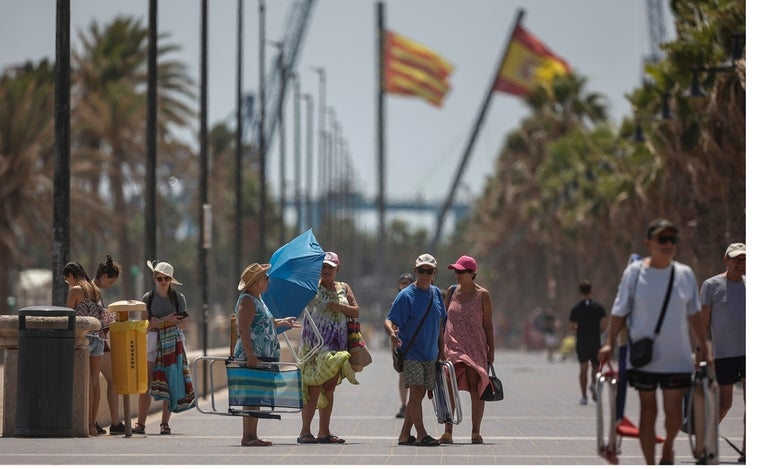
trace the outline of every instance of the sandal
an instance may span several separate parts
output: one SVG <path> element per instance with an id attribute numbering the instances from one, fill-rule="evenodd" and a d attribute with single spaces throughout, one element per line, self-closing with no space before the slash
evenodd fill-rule
<path id="1" fill-rule="evenodd" d="M 145 434 L 145 426 L 144 424 L 136 423 L 132 430 L 132 433 L 137 434 Z"/>
<path id="2" fill-rule="evenodd" d="M 297 443 L 302 444 L 315 444 L 319 442 L 312 434 L 308 434 L 306 435 L 298 436 L 297 439 Z"/>
<path id="3" fill-rule="evenodd" d="M 429 435 L 425 435 L 422 439 L 415 442 L 415 446 L 427 446 L 425 447 L 439 446 L 440 442 Z"/>
<path id="4" fill-rule="evenodd" d="M 161 423 L 160 426 L 160 434 L 163 435 L 169 435 L 171 434 L 171 430 L 168 424 L 169 423 Z"/>
<path id="5" fill-rule="evenodd" d="M 317 438 L 318 443 L 331 444 L 344 444 L 345 440 L 334 435 L 330 434 L 323 437 L 321 437 Z"/>
<path id="6" fill-rule="evenodd" d="M 484 444 L 482 436 L 478 433 L 472 433 L 471 439 L 471 443 L 474 444 Z"/>
<path id="7" fill-rule="evenodd" d="M 439 439 L 438 441 L 442 444 L 453 444 L 453 438 L 451 433 L 445 432 Z"/>
<path id="8" fill-rule="evenodd" d="M 245 440 L 245 439 L 241 440 L 241 446 L 246 447 L 266 447 L 274 445 L 271 441 L 256 438 L 254 439 Z"/>
<path id="9" fill-rule="evenodd" d="M 416 440 L 415 436 L 411 435 L 410 435 L 406 441 L 398 441 L 398 445 L 407 446 L 412 446 L 415 444 Z"/>

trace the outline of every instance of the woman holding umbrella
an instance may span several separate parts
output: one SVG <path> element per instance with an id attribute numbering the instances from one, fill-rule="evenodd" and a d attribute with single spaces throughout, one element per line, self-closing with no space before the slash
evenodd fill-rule
<path id="1" fill-rule="evenodd" d="M 235 314 L 240 333 L 239 332 L 234 352 L 235 359 L 246 360 L 247 367 L 257 367 L 261 361 L 279 361 L 280 353 L 280 347 L 276 331 L 276 327 L 301 327 L 294 317 L 289 317 L 275 320 L 261 296 L 268 286 L 268 277 L 266 273 L 271 265 L 254 263 L 247 266 L 243 272 L 237 288 L 241 291 L 235 307 Z M 258 417 L 243 417 L 243 432 L 241 446 L 272 446 L 272 441 L 260 439 L 257 434 Z M 258 406 L 249 406 L 250 410 L 259 410 Z"/>
<path id="2" fill-rule="evenodd" d="M 349 361 L 350 355 L 347 349 L 347 319 L 359 317 L 359 306 L 348 283 L 334 281 L 340 265 L 339 256 L 333 252 L 326 252 L 323 261 L 318 290 L 315 297 L 309 305 L 313 322 L 323 338 L 323 346 L 320 351 L 302 363 L 302 372 L 305 401 L 305 405 L 302 411 L 302 427 L 296 442 L 303 444 L 324 443 L 343 444 L 345 440 L 332 434 L 330 428 L 330 420 L 334 402 L 334 390 L 344 377 L 354 384 L 358 384 Z M 302 337 L 302 357 L 308 356 L 308 352 L 317 345 L 317 333 L 309 322 L 304 322 Z M 311 431 L 311 425 L 317 407 L 319 411 L 319 429 L 315 438 Z"/>

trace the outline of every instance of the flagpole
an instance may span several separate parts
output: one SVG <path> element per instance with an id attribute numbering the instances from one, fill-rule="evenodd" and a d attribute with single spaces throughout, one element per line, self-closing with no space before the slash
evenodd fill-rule
<path id="1" fill-rule="evenodd" d="M 468 141 L 451 185 L 444 203 L 438 214 L 437 224 L 437 228 L 429 250 L 431 252 L 436 251 L 441 235 L 446 214 L 450 208 L 457 189 L 468 162 L 473 146 L 476 141 L 482 123 L 489 107 L 493 93 L 494 87 L 505 59 L 510 49 L 514 33 L 519 25 L 525 13 L 525 9 L 519 8 L 512 28 L 500 59 L 497 64 L 492 80 L 480 109 L 477 119 L 473 127 Z"/>
<path id="2" fill-rule="evenodd" d="M 384 44 L 385 38 L 384 15 L 384 5 L 382 1 L 378 1 L 376 5 L 377 20 L 378 68 L 377 99 L 377 157 L 378 191 L 377 201 L 378 215 L 378 255 L 377 272 L 381 275 L 386 274 L 385 263 L 385 177 L 384 148 Z"/>

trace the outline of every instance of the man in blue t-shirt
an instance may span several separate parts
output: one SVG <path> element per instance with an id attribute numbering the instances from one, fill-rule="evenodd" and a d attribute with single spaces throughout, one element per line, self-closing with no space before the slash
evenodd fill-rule
<path id="1" fill-rule="evenodd" d="M 385 321 L 385 330 L 391 339 L 393 348 L 398 347 L 405 359 L 403 371 L 405 386 L 410 390 L 403 424 L 398 441 L 399 445 L 438 446 L 439 442 L 427 433 L 423 423 L 422 402 L 424 395 L 435 387 L 435 362 L 441 358 L 442 350 L 442 325 L 446 317 L 443 298 L 439 289 L 432 284 L 437 266 L 437 260 L 429 254 L 422 254 L 415 260 L 416 281 L 398 293 Z M 415 425 L 417 436 L 409 434 Z"/>

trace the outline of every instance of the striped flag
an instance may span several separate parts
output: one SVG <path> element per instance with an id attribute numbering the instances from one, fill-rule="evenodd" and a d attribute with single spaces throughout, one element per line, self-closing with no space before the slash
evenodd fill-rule
<path id="1" fill-rule="evenodd" d="M 567 62 L 555 54 L 533 35 L 519 24 L 515 29 L 509 46 L 493 88 L 496 91 L 500 91 L 519 96 L 526 96 L 537 86 L 550 84 L 556 76 L 571 73 L 571 68 Z"/>
<path id="2" fill-rule="evenodd" d="M 448 77 L 454 68 L 450 63 L 438 54 L 427 47 L 391 31 L 386 30 L 384 48 L 384 88 L 386 92 L 402 95 L 416 96 L 424 99 L 435 106 L 440 107 L 450 87 Z"/>

